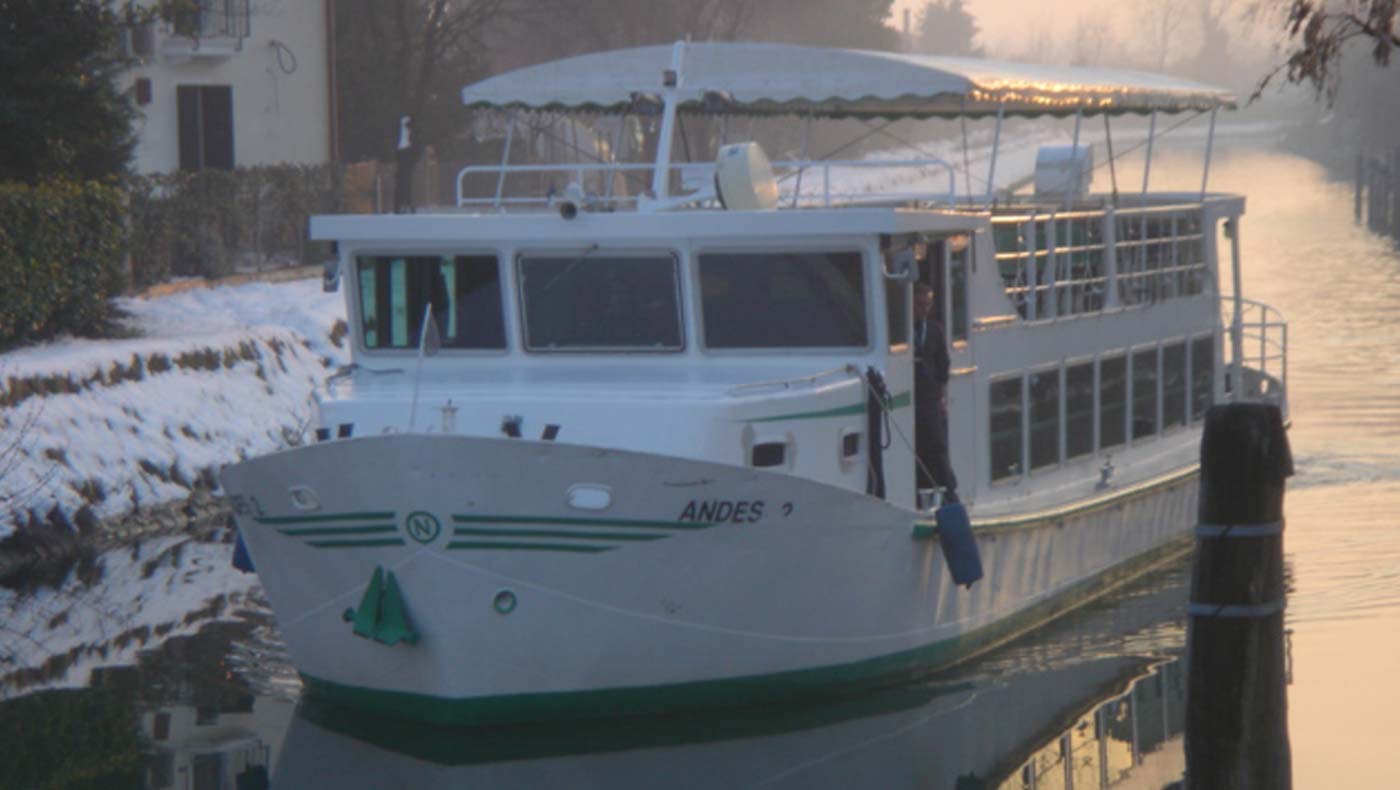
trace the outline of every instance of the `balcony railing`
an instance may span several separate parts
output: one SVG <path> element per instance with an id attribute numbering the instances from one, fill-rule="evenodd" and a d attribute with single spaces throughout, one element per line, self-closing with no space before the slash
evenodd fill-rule
<path id="1" fill-rule="evenodd" d="M 174 35 L 198 39 L 214 38 L 239 39 L 248 37 L 250 30 L 250 0 L 191 0 L 186 3 L 180 4 L 170 17 Z"/>

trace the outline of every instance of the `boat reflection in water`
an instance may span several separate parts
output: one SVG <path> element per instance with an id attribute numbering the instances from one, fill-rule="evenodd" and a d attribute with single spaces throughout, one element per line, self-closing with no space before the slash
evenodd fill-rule
<path id="1" fill-rule="evenodd" d="M 963 670 L 909 685 L 824 703 L 736 711 L 700 716 L 471 729 L 444 729 L 316 704 L 304 704 L 290 727 L 274 777 L 273 788 L 490 787 L 654 787 L 662 780 L 669 788 L 757 786 L 768 787 L 1090 788 L 1165 787 L 1181 779 L 1185 767 L 1180 740 L 1184 720 L 1185 684 L 1179 656 L 1184 643 L 1182 569 L 1176 566 Z"/>

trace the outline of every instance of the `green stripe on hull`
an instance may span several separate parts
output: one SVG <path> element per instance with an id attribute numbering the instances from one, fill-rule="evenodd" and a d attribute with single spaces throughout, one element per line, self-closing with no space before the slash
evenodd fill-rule
<path id="1" fill-rule="evenodd" d="M 1189 531 L 1165 545 L 1119 565 L 1095 577 L 1073 585 L 1056 596 L 969 634 L 934 644 L 851 663 L 761 675 L 663 685 L 566 692 L 516 694 L 488 697 L 450 698 L 345 685 L 302 674 L 308 696 L 324 702 L 371 710 L 389 715 L 448 725 L 478 725 L 533 721 L 662 714 L 776 702 L 817 695 L 829 695 L 867 688 L 948 667 L 1013 639 L 1145 572 L 1149 568 L 1181 555 L 1191 547 Z"/>
<path id="2" fill-rule="evenodd" d="M 541 551 L 587 553 L 597 553 L 610 550 L 617 547 L 582 544 L 568 544 L 501 542 L 469 541 L 451 541 L 445 548 L 455 550 L 465 549 L 476 550 L 526 551 Z"/>
<path id="3" fill-rule="evenodd" d="M 403 539 L 388 539 L 361 540 L 349 539 L 321 540 L 306 541 L 306 545 L 318 548 L 362 548 L 396 546 L 404 546 Z"/>
<path id="4" fill-rule="evenodd" d="M 269 525 L 302 524 L 325 522 L 362 521 L 382 521 L 395 519 L 395 513 L 391 511 L 376 511 L 374 512 L 362 512 L 335 514 L 322 514 L 303 516 L 255 517 L 257 523 Z"/>
<path id="5" fill-rule="evenodd" d="M 308 536 L 333 535 L 390 534 L 397 532 L 397 527 L 391 523 L 387 525 L 380 525 L 349 527 L 312 527 L 289 529 L 277 529 L 280 534 L 293 537 Z"/>
<path id="6" fill-rule="evenodd" d="M 866 410 L 866 403 L 864 401 L 851 405 L 823 410 L 774 415 L 747 419 L 742 422 L 758 423 L 790 420 L 819 419 L 844 416 L 863 415 Z M 891 408 L 897 409 L 909 406 L 912 400 L 912 395 L 908 390 L 894 396 L 891 400 Z"/>
<path id="7" fill-rule="evenodd" d="M 716 522 L 690 522 L 623 519 L 615 519 L 490 515 L 451 515 L 452 521 L 457 524 L 517 524 L 633 528 L 666 529 L 702 529 L 715 526 Z"/>
<path id="8" fill-rule="evenodd" d="M 670 537 L 665 534 L 652 534 L 582 531 L 546 530 L 491 529 L 469 528 L 455 528 L 452 534 L 462 536 L 535 538 L 552 538 L 625 541 L 651 541 Z"/>

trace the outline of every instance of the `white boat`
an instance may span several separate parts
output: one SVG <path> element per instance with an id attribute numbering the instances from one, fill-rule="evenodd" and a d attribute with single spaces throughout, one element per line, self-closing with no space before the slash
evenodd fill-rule
<path id="1" fill-rule="evenodd" d="M 1077 136 L 1084 116 L 1205 111 L 1234 106 L 1226 91 L 1150 75 L 761 44 L 676 44 L 583 56 L 497 76 L 463 90 L 467 105 L 521 112 L 659 113 L 659 154 L 651 164 L 510 165 L 510 136 L 500 166 L 463 170 L 457 208 L 426 214 L 313 218 L 312 237 L 337 242 L 355 360 L 320 403 L 316 442 L 226 467 L 223 482 L 288 646 L 313 697 L 452 724 L 599 716 L 752 703 L 881 683 L 959 661 L 1039 624 L 1181 549 L 1194 519 L 1199 426 L 1210 404 L 1243 397 L 1282 400 L 1287 378 L 1282 320 L 1265 306 L 1219 293 L 1220 234 L 1226 232 L 1236 287 L 1243 197 L 1207 192 L 1087 194 L 1088 157 Z M 689 112 L 848 118 L 996 117 L 1052 114 L 1076 118 L 1072 148 L 1043 151 L 1034 196 L 956 190 L 971 177 L 943 160 L 772 163 L 753 145 L 724 146 L 715 164 L 670 161 L 679 121 Z M 964 589 L 944 562 L 961 509 L 934 510 L 916 482 L 912 279 L 936 284 L 950 345 L 949 449 L 985 578 Z M 849 186 L 850 171 L 876 168 L 906 184 L 898 194 Z M 489 198 L 469 195 L 486 173 Z"/>

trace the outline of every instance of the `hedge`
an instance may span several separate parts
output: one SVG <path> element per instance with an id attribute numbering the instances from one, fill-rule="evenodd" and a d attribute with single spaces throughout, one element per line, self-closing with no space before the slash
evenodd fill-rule
<path id="1" fill-rule="evenodd" d="M 114 186 L 93 182 L 50 181 L 34 186 L 9 182 L 0 183 L 0 348 L 49 337 L 64 332 L 91 334 L 101 331 L 109 316 L 108 298 L 122 292 L 127 239 L 123 193 Z"/>
<path id="2" fill-rule="evenodd" d="M 343 171 L 337 166 L 278 165 L 247 168 L 134 176 L 127 180 L 132 238 L 132 280 L 139 287 L 161 282 L 173 276 L 221 277 L 239 270 L 317 263 L 329 255 L 329 245 L 307 241 L 307 221 L 311 215 L 343 212 Z"/>

